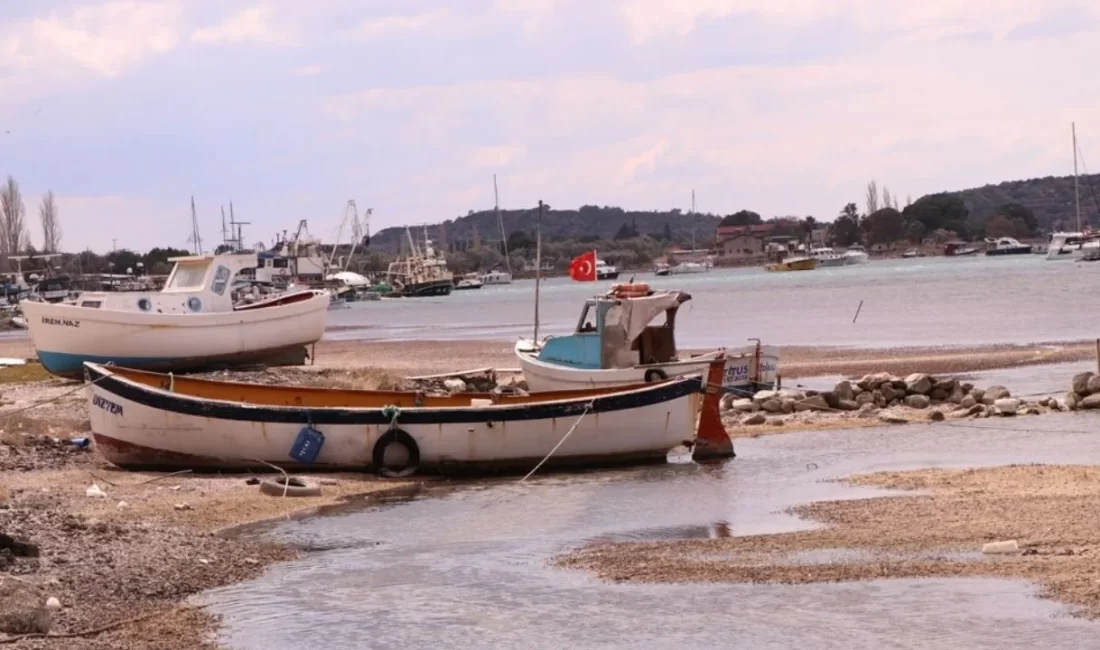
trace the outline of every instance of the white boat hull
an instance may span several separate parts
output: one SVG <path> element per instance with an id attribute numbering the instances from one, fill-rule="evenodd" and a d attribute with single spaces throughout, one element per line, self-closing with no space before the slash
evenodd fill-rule
<path id="1" fill-rule="evenodd" d="M 395 419 L 382 408 L 273 406 L 200 398 L 146 385 L 110 373 L 110 367 L 88 365 L 90 424 L 97 451 L 109 462 L 127 469 L 182 467 L 227 469 L 260 466 L 257 460 L 282 466 L 301 465 L 289 454 L 306 422 L 325 437 L 318 455 L 308 466 L 323 469 L 376 467 L 376 444 L 392 425 L 407 433 L 417 444 L 420 468 L 494 468 L 514 466 L 530 469 L 561 442 L 548 465 L 577 465 L 664 459 L 671 449 L 695 437 L 697 411 L 703 399 L 701 376 L 597 396 L 574 396 L 532 404 L 473 404 L 463 407 L 415 407 L 400 409 Z"/>
<path id="2" fill-rule="evenodd" d="M 537 358 L 538 348 L 528 340 L 520 340 L 514 348 L 530 392 L 539 392 L 601 388 L 654 381 L 661 377 L 653 371 L 659 371 L 669 378 L 696 373 L 705 373 L 710 363 L 721 354 L 727 355 L 722 387 L 735 390 L 739 388 L 747 389 L 754 383 L 753 378 L 758 376 L 757 384 L 774 385 L 778 379 L 779 350 L 778 346 L 760 346 L 760 360 L 761 372 L 757 373 L 756 346 L 747 346 L 737 349 L 724 349 L 712 351 L 683 361 L 665 364 L 655 364 L 617 369 L 591 369 L 575 368 L 541 361 Z"/>
<path id="3" fill-rule="evenodd" d="M 861 264 L 869 262 L 869 256 L 867 253 L 859 252 L 846 252 L 844 259 L 847 264 Z"/>
<path id="4" fill-rule="evenodd" d="M 315 291 L 310 298 L 285 304 L 229 311 L 186 314 L 146 313 L 24 301 L 21 305 L 31 337 L 41 363 L 52 374 L 65 377 L 81 377 L 84 362 L 108 363 L 126 367 L 182 371 L 221 363 L 250 362 L 277 356 L 320 340 L 324 331 L 330 298 L 327 292 Z"/>

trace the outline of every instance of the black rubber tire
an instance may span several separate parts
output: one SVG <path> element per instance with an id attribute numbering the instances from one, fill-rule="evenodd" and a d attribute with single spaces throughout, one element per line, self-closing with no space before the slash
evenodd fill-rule
<path id="1" fill-rule="evenodd" d="M 405 478 L 411 476 L 418 470 L 420 459 L 420 452 L 418 444 L 408 433 L 398 428 L 392 428 L 379 437 L 373 449 L 372 456 L 373 465 L 378 475 L 387 478 Z M 384 460 L 386 448 L 393 444 L 405 446 L 408 453 L 408 462 L 404 468 L 398 469 L 393 469 L 385 466 Z"/>
<path id="2" fill-rule="evenodd" d="M 282 477 L 271 480 L 265 480 L 260 483 L 260 491 L 264 494 L 280 497 L 284 495 L 284 488 L 286 497 L 301 497 L 320 496 L 322 493 L 321 486 L 314 484 L 307 484 L 303 486 L 288 485 L 284 486 Z"/>
<path id="3" fill-rule="evenodd" d="M 646 370 L 645 377 L 645 383 L 652 383 L 656 381 L 663 381 L 667 380 L 668 376 L 662 369 L 656 368 Z"/>

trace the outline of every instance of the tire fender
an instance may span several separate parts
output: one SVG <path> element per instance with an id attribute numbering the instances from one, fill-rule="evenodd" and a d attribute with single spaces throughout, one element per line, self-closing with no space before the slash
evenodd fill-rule
<path id="1" fill-rule="evenodd" d="M 412 475 L 418 470 L 420 459 L 420 451 L 418 445 L 411 435 L 399 428 L 391 428 L 378 438 L 373 448 L 372 457 L 372 463 L 378 475 L 387 478 L 404 478 Z M 393 469 L 385 466 L 384 462 L 386 449 L 391 445 L 403 445 L 408 451 L 408 463 L 405 467 L 398 469 Z"/>
<path id="2" fill-rule="evenodd" d="M 646 383 L 652 383 L 658 381 L 663 381 L 667 380 L 668 376 L 662 369 L 656 368 L 646 370 L 644 378 Z"/>

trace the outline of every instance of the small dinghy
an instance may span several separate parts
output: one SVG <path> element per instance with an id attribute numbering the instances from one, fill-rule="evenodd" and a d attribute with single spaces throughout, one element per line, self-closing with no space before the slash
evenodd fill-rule
<path id="1" fill-rule="evenodd" d="M 85 363 L 91 429 L 96 448 L 106 461 L 126 469 L 181 469 L 234 470 L 272 465 L 314 469 L 371 469 L 385 476 L 407 476 L 419 470 L 451 471 L 529 470 L 546 457 L 546 466 L 597 466 L 663 460 L 681 444 L 693 449 L 697 458 L 733 457 L 733 447 L 717 412 L 724 359 L 719 358 L 703 373 L 647 384 L 531 395 L 457 394 L 436 397 L 417 392 L 350 390 L 221 382 Z"/>

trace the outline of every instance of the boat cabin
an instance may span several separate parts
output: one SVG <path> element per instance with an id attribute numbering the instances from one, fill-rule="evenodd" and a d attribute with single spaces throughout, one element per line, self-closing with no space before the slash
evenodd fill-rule
<path id="1" fill-rule="evenodd" d="M 223 312 L 233 311 L 232 283 L 242 271 L 256 268 L 257 258 L 256 253 L 176 257 L 167 260 L 174 263 L 174 267 L 163 288 L 158 292 L 83 292 L 75 302 L 79 307 L 166 314 L 177 314 Z"/>
<path id="2" fill-rule="evenodd" d="M 582 369 L 614 369 L 629 368 L 642 364 L 664 363 L 677 360 L 674 332 L 676 313 L 681 304 L 692 298 L 689 294 L 678 291 L 647 291 L 646 296 L 614 291 L 609 294 L 592 298 L 586 301 L 573 335 L 547 338 L 538 355 L 540 361 Z M 663 321 L 654 324 L 663 315 Z"/>

